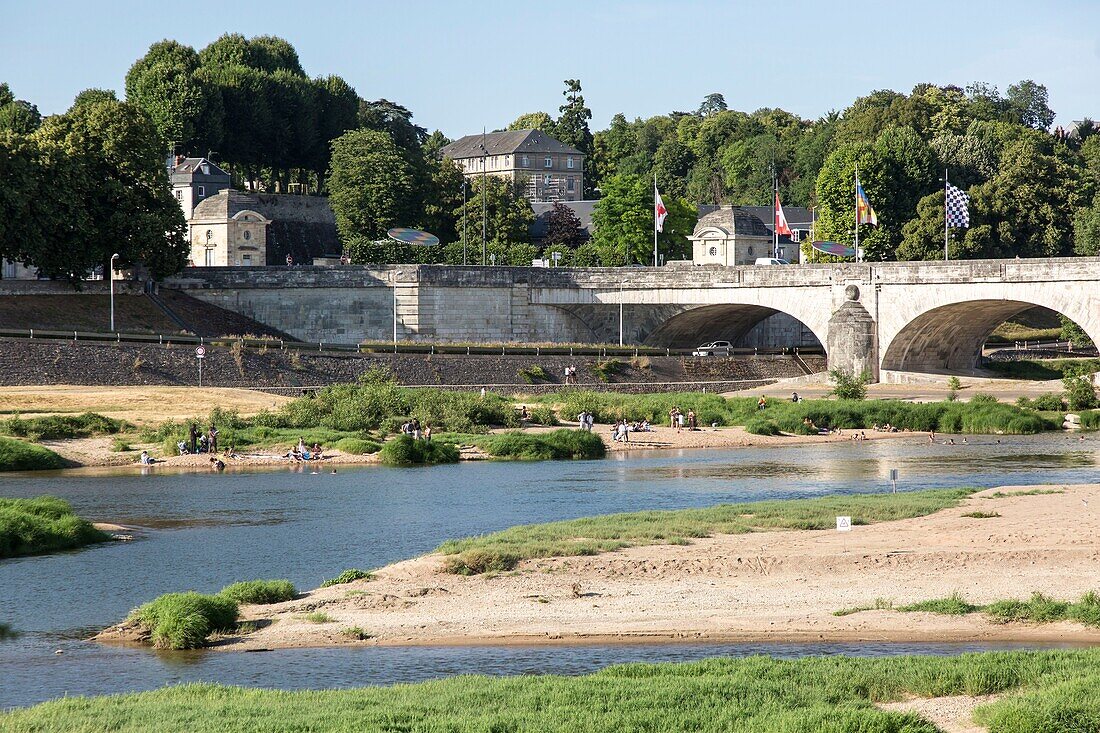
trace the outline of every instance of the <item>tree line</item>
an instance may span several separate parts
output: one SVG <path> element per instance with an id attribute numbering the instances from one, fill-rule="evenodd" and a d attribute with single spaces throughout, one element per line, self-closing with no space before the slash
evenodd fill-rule
<path id="1" fill-rule="evenodd" d="M 675 111 L 645 119 L 615 115 L 607 129 L 593 131 L 580 80 L 566 79 L 556 115 L 541 110 L 521 115 L 503 129 L 540 129 L 585 153 L 585 195 L 596 199 L 591 240 L 581 236 L 579 221 L 565 206 L 550 211 L 548 239 L 537 249 L 529 237 L 533 214 L 520 192 L 500 178 L 465 180 L 458 166 L 439 152 L 450 140 L 415 123 L 410 109 L 387 99 L 368 101 L 337 75 L 308 77 L 292 44 L 277 37 L 227 34 L 198 51 L 170 39 L 153 44 L 125 75 L 123 102 L 112 90 L 85 89 L 66 113 L 43 119 L 36 107 L 0 85 L 0 256 L 37 266 L 48 276 L 77 280 L 116 251 L 124 264 L 143 262 L 155 276 L 178 271 L 188 256 L 184 220 L 169 193 L 164 161 L 171 150 L 212 157 L 232 174 L 235 187 L 286 192 L 292 183 L 329 197 L 346 251 L 355 262 L 481 262 L 483 199 L 486 250 L 498 264 L 524 264 L 558 250 L 565 265 L 616 265 L 651 261 L 654 175 L 669 213 L 658 247 L 668 260 L 690 257 L 689 236 L 702 204 L 770 205 L 774 178 L 785 204 L 815 208 L 817 238 L 850 243 L 854 236 L 853 183 L 855 169 L 879 216 L 879 227 L 862 226 L 859 234 L 869 260 L 934 259 L 943 255 L 943 174 L 971 195 L 971 227 L 951 231 L 952 258 L 1094 255 L 1100 244 L 1100 126 L 1087 119 L 1055 131 L 1046 87 L 1026 79 L 1001 92 L 986 83 L 966 86 L 919 84 L 907 94 L 881 89 L 812 121 L 781 109 L 730 110 L 722 93 L 709 94 L 694 111 Z M 421 227 L 441 237 L 441 248 L 414 248 L 386 241 L 385 232 L 393 226 Z"/>

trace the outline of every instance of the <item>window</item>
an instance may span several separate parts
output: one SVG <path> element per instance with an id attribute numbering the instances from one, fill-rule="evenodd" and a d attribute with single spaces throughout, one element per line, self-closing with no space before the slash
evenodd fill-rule
<path id="1" fill-rule="evenodd" d="M 572 169 L 574 168 L 574 159 L 572 156 L 568 157 L 567 158 L 567 168 Z"/>
<path id="2" fill-rule="evenodd" d="M 751 245 L 748 249 L 748 254 L 750 257 L 754 255 L 754 250 L 752 246 Z"/>
<path id="3" fill-rule="evenodd" d="M 200 185 L 196 187 L 197 195 L 201 197 L 205 195 L 205 190 L 204 186 Z"/>
<path id="4" fill-rule="evenodd" d="M 243 234 L 243 236 L 246 241 L 250 240 L 252 235 L 251 231 L 247 230 L 245 230 Z"/>
<path id="5" fill-rule="evenodd" d="M 547 168 L 552 168 L 553 166 L 553 160 L 550 156 L 546 156 L 544 160 L 544 167 Z"/>
<path id="6" fill-rule="evenodd" d="M 575 179 L 569 178 L 567 181 L 567 191 L 571 193 L 575 191 Z"/>
<path id="7" fill-rule="evenodd" d="M 529 156 L 525 155 L 521 157 L 521 167 L 522 167 L 526 168 L 530 166 Z"/>
<path id="8" fill-rule="evenodd" d="M 552 176 L 548 174 L 544 176 L 544 186 L 548 187 L 552 185 Z"/>
<path id="9" fill-rule="evenodd" d="M 242 265 L 247 266 L 251 266 L 252 262 L 251 254 L 243 254 L 242 257 Z"/>
<path id="10" fill-rule="evenodd" d="M 210 267 L 214 266 L 214 249 L 209 248 L 205 250 L 205 266 Z"/>
<path id="11" fill-rule="evenodd" d="M 205 164 L 201 165 L 201 171 L 203 175 L 210 175 L 210 170 L 209 165 Z"/>
<path id="12" fill-rule="evenodd" d="M 710 247 L 708 252 L 709 256 L 717 256 L 718 252 L 718 251 L 717 247 L 711 246 L 713 247 Z"/>
<path id="13" fill-rule="evenodd" d="M 182 191 L 178 189 L 177 188 L 174 192 L 176 200 L 178 201 L 182 201 Z"/>

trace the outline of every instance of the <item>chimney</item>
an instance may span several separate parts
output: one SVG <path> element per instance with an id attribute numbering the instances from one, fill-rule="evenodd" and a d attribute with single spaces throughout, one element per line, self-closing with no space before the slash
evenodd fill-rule
<path id="1" fill-rule="evenodd" d="M 175 157 L 175 163 L 177 166 L 183 163 L 186 158 L 185 156 L 181 154 L 177 154 Z"/>

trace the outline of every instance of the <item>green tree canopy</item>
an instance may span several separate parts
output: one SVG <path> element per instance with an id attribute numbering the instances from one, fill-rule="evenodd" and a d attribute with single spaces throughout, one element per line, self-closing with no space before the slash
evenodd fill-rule
<path id="1" fill-rule="evenodd" d="M 461 203 L 456 207 L 455 214 L 459 235 L 465 222 L 469 252 L 478 252 L 477 257 L 472 257 L 471 261 L 480 261 L 480 243 L 482 239 L 482 192 L 484 184 L 485 224 L 486 241 L 502 244 L 528 243 L 530 238 L 529 228 L 534 219 L 534 214 L 528 202 L 515 189 L 511 182 L 506 179 L 492 176 L 469 179 L 465 220 L 463 216 Z"/>
<path id="2" fill-rule="evenodd" d="M 653 259 L 654 207 L 652 180 L 641 176 L 617 174 L 604 182 L 603 196 L 596 205 L 593 214 L 592 248 L 598 253 L 600 263 L 605 266 L 618 266 L 635 263 L 652 264 Z M 687 236 L 693 231 L 697 218 L 696 208 L 681 199 L 667 196 L 663 199 L 669 214 L 664 223 L 663 232 L 658 235 L 658 253 L 668 259 L 683 259 L 691 249 Z"/>
<path id="3" fill-rule="evenodd" d="M 347 241 L 357 238 L 381 241 L 390 227 L 411 225 L 418 217 L 419 203 L 416 199 L 417 172 L 408 152 L 400 149 L 388 134 L 374 130 L 360 129 L 349 131 L 332 142 L 331 166 L 328 178 L 331 204 L 341 236 Z"/>

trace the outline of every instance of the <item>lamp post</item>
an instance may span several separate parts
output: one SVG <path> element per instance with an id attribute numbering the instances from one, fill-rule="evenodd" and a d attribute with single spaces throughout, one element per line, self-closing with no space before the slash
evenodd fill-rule
<path id="1" fill-rule="evenodd" d="M 467 266 L 467 181 L 464 173 L 462 182 L 463 188 L 463 224 L 462 233 L 463 255 L 463 265 Z"/>
<path id="2" fill-rule="evenodd" d="M 393 340 L 394 352 L 396 353 L 397 349 L 398 335 L 398 309 L 397 286 L 397 278 L 403 273 L 399 270 L 395 270 L 393 274 Z"/>
<path id="3" fill-rule="evenodd" d="M 109 270 L 107 274 L 109 279 L 110 305 L 110 331 L 114 333 L 115 327 L 114 291 L 113 285 L 114 281 L 113 275 L 115 262 L 119 257 L 119 253 L 115 253 L 111 256 Z"/>
<path id="4" fill-rule="evenodd" d="M 620 278 L 619 309 L 619 345 L 620 347 L 624 345 L 624 314 L 623 291 L 623 280 Z"/>

